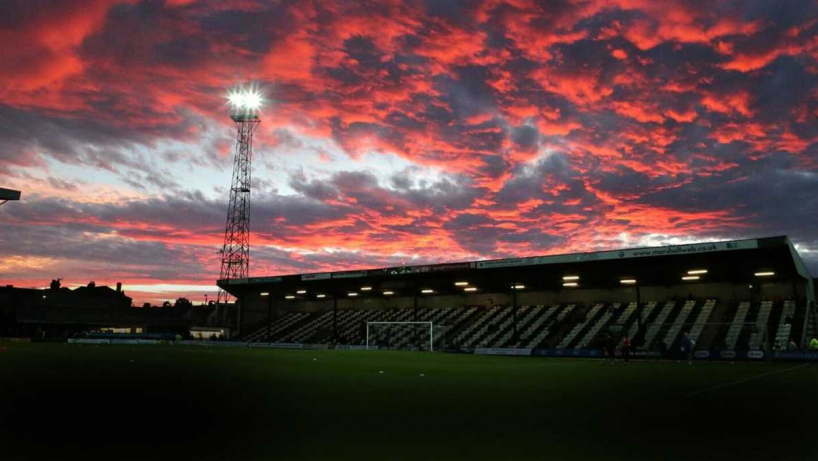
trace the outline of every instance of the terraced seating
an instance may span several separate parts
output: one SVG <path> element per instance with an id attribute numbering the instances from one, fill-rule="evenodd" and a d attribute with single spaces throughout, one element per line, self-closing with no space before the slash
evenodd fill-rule
<path id="1" fill-rule="evenodd" d="M 663 341 L 668 349 L 672 346 L 680 334 L 685 322 L 695 306 L 696 301 L 690 300 L 685 302 L 681 310 L 674 320 L 673 324 L 668 331 Z"/>
<path id="2" fill-rule="evenodd" d="M 689 336 L 692 341 L 697 342 L 705 326 L 705 324 L 709 319 L 715 306 L 716 302 L 715 300 L 707 300 L 702 307 L 702 308 L 695 320 L 694 324 L 689 333 Z"/>
<path id="3" fill-rule="evenodd" d="M 655 308 L 657 304 L 656 302 L 648 302 L 645 306 L 640 314 L 643 320 L 647 320 Z M 640 322 L 638 320 L 632 324 L 628 331 L 628 336 L 634 339 L 638 332 L 640 326 Z"/>
<path id="4" fill-rule="evenodd" d="M 479 333 L 479 328 L 481 327 L 500 312 L 501 308 L 502 307 L 496 306 L 485 310 L 477 319 L 462 331 L 460 333 L 456 338 L 456 342 L 464 347 L 471 347 L 476 339 L 472 336 Z"/>
<path id="5" fill-rule="evenodd" d="M 619 314 L 619 315 L 614 322 L 615 325 L 621 326 L 625 325 L 636 310 L 637 306 L 637 302 L 630 302 Z"/>
<path id="6" fill-rule="evenodd" d="M 561 340 L 557 347 L 560 348 L 567 348 L 579 333 L 593 320 L 604 305 L 599 303 L 594 305 L 586 315 L 585 319 L 571 329 Z"/>
<path id="7" fill-rule="evenodd" d="M 275 337 L 275 335 L 285 330 L 295 324 L 310 317 L 311 313 L 301 312 L 291 312 L 284 315 L 270 324 L 268 329 L 266 324 L 244 337 L 244 342 L 256 342 L 265 340 L 269 330 L 271 337 Z"/>
<path id="8" fill-rule="evenodd" d="M 502 331 L 512 325 L 514 318 L 512 308 L 503 308 L 496 317 L 492 319 L 492 323 L 500 322 L 496 331 L 490 332 L 488 330 L 488 324 L 484 324 L 473 338 L 473 344 L 477 347 L 486 347 L 493 342 L 494 338 L 498 337 Z"/>
<path id="9" fill-rule="evenodd" d="M 517 342 L 513 347 L 534 347 L 531 345 L 538 345 L 547 335 L 549 331 L 545 330 L 543 335 L 536 334 L 538 329 L 548 321 L 559 309 L 560 305 L 553 305 L 546 309 L 543 305 L 537 305 L 526 314 L 518 326 L 519 337 Z M 571 309 L 574 309 L 572 304 Z"/>
<path id="10" fill-rule="evenodd" d="M 764 335 L 764 331 L 768 325 L 769 319 L 773 304 L 773 301 L 762 301 L 755 323 L 756 327 L 750 336 L 749 343 L 749 350 L 754 351 L 760 350 Z"/>
<path id="11" fill-rule="evenodd" d="M 725 339 L 726 346 L 728 350 L 734 350 L 750 307 L 750 302 L 741 302 L 731 324 Z"/>
<path id="12" fill-rule="evenodd" d="M 607 325 L 610 320 L 614 315 L 614 313 L 619 309 L 620 303 L 614 303 L 611 309 L 606 309 L 604 313 L 595 321 L 591 327 L 583 336 L 575 346 L 576 349 L 587 347 L 593 340 L 602 328 Z"/>
<path id="13" fill-rule="evenodd" d="M 675 307 L 675 301 L 668 301 L 663 307 L 656 318 L 652 323 L 655 327 L 650 328 L 645 332 L 644 346 L 651 347 L 653 341 L 658 334 L 661 326 L 666 320 Z"/>
<path id="14" fill-rule="evenodd" d="M 290 342 L 302 342 L 306 339 L 314 334 L 318 329 L 331 325 L 333 317 L 333 311 L 327 311 L 314 317 L 313 320 L 281 338 L 277 342 L 287 343 Z"/>
<path id="15" fill-rule="evenodd" d="M 790 339 L 792 325 L 786 322 L 788 318 L 794 317 L 796 304 L 791 300 L 786 300 L 784 304 L 781 314 L 776 334 L 774 344 L 781 350 L 787 349 Z"/>

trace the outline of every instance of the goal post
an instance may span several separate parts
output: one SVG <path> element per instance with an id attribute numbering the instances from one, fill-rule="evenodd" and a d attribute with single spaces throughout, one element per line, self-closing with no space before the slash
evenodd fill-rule
<path id="1" fill-rule="evenodd" d="M 366 349 L 377 348 L 394 349 L 407 348 L 434 351 L 434 343 L 437 338 L 435 332 L 441 329 L 429 321 L 407 322 L 395 322 L 375 321 L 366 323 Z"/>

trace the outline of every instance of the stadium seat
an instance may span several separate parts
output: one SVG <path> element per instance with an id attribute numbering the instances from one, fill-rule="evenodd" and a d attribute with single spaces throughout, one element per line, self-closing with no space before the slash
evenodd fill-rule
<path id="1" fill-rule="evenodd" d="M 726 348 L 729 350 L 735 350 L 738 339 L 742 329 L 750 307 L 750 302 L 741 302 L 738 307 L 737 311 L 732 321 L 725 340 Z"/>

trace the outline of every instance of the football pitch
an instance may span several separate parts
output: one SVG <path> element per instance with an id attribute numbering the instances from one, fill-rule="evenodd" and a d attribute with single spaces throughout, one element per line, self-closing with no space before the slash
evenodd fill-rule
<path id="1" fill-rule="evenodd" d="M 715 459 L 818 459 L 818 366 L 793 363 L 713 363 L 639 362 L 612 365 L 593 359 L 556 359 L 459 355 L 419 352 L 286 350 L 181 346 L 112 346 L 0 343 L 6 349 L 0 353 L 0 459 L 171 459 L 178 460 L 379 459 L 488 459 Z"/>

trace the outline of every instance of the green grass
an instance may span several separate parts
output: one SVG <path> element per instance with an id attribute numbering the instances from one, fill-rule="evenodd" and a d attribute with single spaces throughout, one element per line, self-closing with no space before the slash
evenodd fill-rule
<path id="1" fill-rule="evenodd" d="M 798 364 L 633 362 L 629 366 L 600 364 L 597 360 L 579 360 L 364 351 L 305 351 L 169 346 L 106 346 L 2 343 L 7 349 L 0 357 L 0 459 L 451 459 L 818 459 L 818 366 L 807 366 L 690 396 L 712 387 L 792 368 Z"/>

